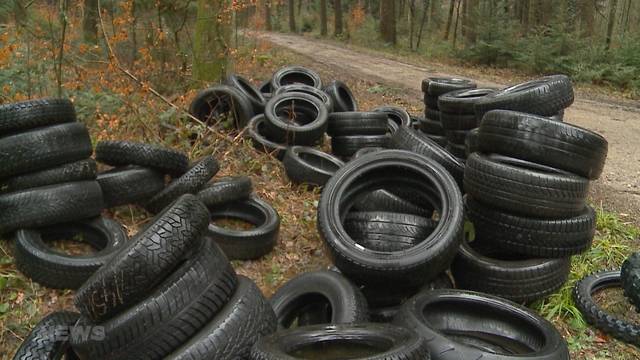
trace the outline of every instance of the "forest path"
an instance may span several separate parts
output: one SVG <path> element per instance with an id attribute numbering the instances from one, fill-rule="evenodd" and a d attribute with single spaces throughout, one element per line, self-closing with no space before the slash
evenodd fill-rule
<path id="1" fill-rule="evenodd" d="M 606 137 L 609 143 L 608 156 L 603 176 L 592 185 L 592 196 L 594 204 L 601 205 L 606 209 L 620 213 L 627 220 L 640 226 L 640 102 L 604 97 L 596 97 L 577 91 L 575 103 L 565 112 L 565 121 L 596 131 Z M 287 34 L 271 33 L 251 33 L 257 37 L 278 46 L 289 49 L 323 65 L 338 68 L 351 75 L 358 75 L 385 84 L 408 89 L 407 96 L 421 97 L 420 86 L 422 79 L 429 76 L 451 76 L 472 78 L 482 87 L 503 87 L 507 85 L 466 67 L 445 66 L 433 64 L 425 60 L 415 64 L 411 64 L 392 59 L 384 54 L 369 50 L 359 51 L 324 41 Z"/>

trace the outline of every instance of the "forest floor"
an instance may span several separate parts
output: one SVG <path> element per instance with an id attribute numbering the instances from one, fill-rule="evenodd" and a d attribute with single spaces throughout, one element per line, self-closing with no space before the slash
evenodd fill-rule
<path id="1" fill-rule="evenodd" d="M 256 152 L 249 141 L 236 137 L 237 133 L 218 132 L 204 136 L 193 147 L 187 139 L 193 125 L 148 93 L 146 87 L 124 87 L 129 79 L 111 70 L 96 69 L 78 78 L 70 95 L 78 107 L 80 120 L 87 124 L 94 140 L 119 139 L 156 142 L 185 151 L 193 158 L 206 154 L 214 155 L 221 163 L 221 172 L 215 177 L 245 174 L 251 176 L 256 194 L 271 203 L 281 216 L 280 238 L 273 252 L 256 261 L 232 262 L 236 271 L 253 279 L 267 296 L 292 277 L 303 272 L 325 268 L 331 263 L 316 229 L 316 210 L 320 190 L 290 184 L 279 161 L 265 154 Z M 636 216 L 640 212 L 629 205 L 632 200 L 611 200 L 616 186 L 625 191 L 625 183 L 637 185 L 638 157 L 632 139 L 639 126 L 631 120 L 639 111 L 622 100 L 613 99 L 609 103 L 583 94 L 580 89 L 576 103 L 567 113 L 568 120 L 598 130 L 610 140 L 610 155 L 605 174 L 595 187 L 591 202 L 598 210 L 598 226 L 593 248 L 588 252 L 572 259 L 572 276 L 566 286 L 547 300 L 531 305 L 533 309 L 552 321 L 567 340 L 573 359 L 605 359 L 628 360 L 640 358 L 638 349 L 615 340 L 585 325 L 572 304 L 571 289 L 577 279 L 598 269 L 619 267 L 621 262 L 631 251 L 639 249 L 637 239 L 640 235 Z M 420 114 L 424 107 L 420 98 L 420 80 L 430 74 L 457 74 L 478 80 L 481 85 L 491 84 L 495 87 L 504 82 L 499 75 L 436 64 L 407 64 L 370 51 L 354 51 L 328 43 L 285 35 L 263 34 L 262 38 L 275 44 L 271 47 L 248 40 L 247 47 L 254 46 L 254 61 L 237 63 L 235 70 L 256 83 L 269 78 L 274 71 L 283 65 L 298 64 L 317 70 L 325 82 L 338 79 L 346 82 L 352 89 L 361 109 L 365 110 L 388 104 L 405 107 L 410 113 Z M 32 282 L 17 270 L 13 260 L 11 239 L 0 240 L 0 360 L 9 359 L 34 324 L 49 312 L 62 309 L 73 309 L 73 291 L 48 289 Z M 150 218 L 140 207 L 126 206 L 105 211 L 103 216 L 114 217 L 123 224 L 131 236 Z M 118 110 L 109 110 L 102 98 L 95 100 L 101 108 L 99 115 L 84 115 L 83 91 L 104 95 L 120 83 L 124 90 L 113 92 L 123 103 Z M 637 320 L 624 314 L 634 312 L 619 292 L 611 291 L 599 295 L 599 303 L 620 317 Z M 197 90 L 206 84 L 197 84 L 167 96 L 181 108 L 186 108 Z M 178 128 L 176 132 L 168 131 L 159 125 L 159 119 L 170 122 Z M 628 130 L 615 130 L 611 118 L 620 118 L 619 126 Z M 62 246 L 61 251 L 77 251 L 67 243 Z M 15 68 L 21 65 L 15 61 L 6 66 Z M 635 164 L 624 165 L 624 156 Z M 162 73 L 157 68 L 152 70 L 156 75 Z M 504 77 L 513 82 L 513 75 Z"/>

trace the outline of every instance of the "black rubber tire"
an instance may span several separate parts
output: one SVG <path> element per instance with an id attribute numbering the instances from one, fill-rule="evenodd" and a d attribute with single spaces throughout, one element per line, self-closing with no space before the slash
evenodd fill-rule
<path id="1" fill-rule="evenodd" d="M 238 129 L 244 128 L 248 123 L 251 118 L 255 115 L 252 104 L 248 98 L 239 90 L 234 87 L 226 85 L 217 85 L 200 91 L 192 101 L 190 105 L 189 112 L 191 115 L 203 122 L 212 125 L 216 123 L 211 120 L 220 121 L 216 118 L 223 114 L 229 114 L 233 119 L 231 125 Z"/>
<path id="2" fill-rule="evenodd" d="M 270 79 L 262 82 L 259 88 L 259 91 L 264 95 L 262 96 L 269 95 L 269 96 L 273 93 L 273 89 L 271 86 L 271 79 Z"/>
<path id="3" fill-rule="evenodd" d="M 448 140 L 445 136 L 435 135 L 429 135 L 428 133 L 427 137 L 443 148 L 448 144 Z"/>
<path id="4" fill-rule="evenodd" d="M 55 98 L 45 98 L 41 99 L 31 100 L 0 105 L 0 136 L 36 128 L 41 127 L 54 125 L 76 121 L 76 114 L 73 104 L 69 99 Z"/>
<path id="5" fill-rule="evenodd" d="M 385 150 L 356 159 L 346 164 L 326 184 L 318 205 L 318 229 L 321 236 L 327 244 L 334 263 L 345 275 L 359 283 L 385 283 L 401 280 L 409 285 L 415 282 L 423 282 L 432 279 L 448 267 L 455 254 L 462 239 L 463 215 L 462 196 L 454 180 L 443 167 L 436 162 L 419 154 L 398 150 Z M 356 243 L 348 234 L 342 224 L 346 212 L 359 192 L 374 188 L 390 177 L 396 186 L 405 186 L 417 193 L 434 193 L 439 197 L 440 217 L 439 223 L 435 230 L 419 244 L 404 251 L 390 252 L 378 252 L 364 248 Z M 388 169 L 393 169 L 393 174 L 384 173 Z M 398 176 L 398 170 L 403 170 L 403 176 Z"/>
<path id="6" fill-rule="evenodd" d="M 443 112 L 454 114 L 466 114 L 475 115 L 475 104 L 488 95 L 497 91 L 495 89 L 483 88 L 476 88 L 474 89 L 465 89 L 453 91 L 442 95 L 438 99 L 438 108 Z"/>
<path id="7" fill-rule="evenodd" d="M 510 156 L 562 169 L 593 180 L 597 179 L 602 172 L 607 154 L 608 146 L 607 140 L 599 134 L 583 128 L 563 122 L 554 121 L 544 117 L 504 110 L 496 110 L 488 113 L 484 116 L 480 128 L 480 147 L 482 151 Z"/>
<path id="8" fill-rule="evenodd" d="M 542 219 L 527 217 L 523 217 L 500 211 L 481 204 L 467 195 L 465 201 L 466 214 L 474 225 L 476 239 L 484 243 L 490 244 L 498 249 L 519 254 L 545 258 L 560 258 L 578 254 L 583 252 L 590 248 L 595 233 L 596 219 L 595 211 L 588 204 L 581 213 L 575 217 L 558 219 Z"/>
<path id="9" fill-rule="evenodd" d="M 136 167 L 120 167 L 98 174 L 97 181 L 100 185 L 103 195 L 105 207 L 109 208 L 146 201 L 165 188 L 165 184 L 164 179 L 164 175 L 150 168 Z"/>
<path id="10" fill-rule="evenodd" d="M 475 113 L 480 120 L 489 110 L 500 109 L 517 111 L 544 116 L 551 116 L 570 106 L 574 100 L 574 94 L 571 81 L 566 75 L 555 75 L 544 77 L 496 91 L 495 93 L 486 96 L 475 104 Z"/>
<path id="11" fill-rule="evenodd" d="M 252 119 L 247 127 L 247 135 L 251 140 L 254 147 L 258 150 L 272 155 L 281 161 L 287 149 L 287 144 L 282 144 L 272 141 L 267 138 L 267 132 L 264 115 L 258 115 Z"/>
<path id="12" fill-rule="evenodd" d="M 53 332 L 54 330 L 56 334 L 71 334 L 71 330 L 79 318 L 79 314 L 73 312 L 63 311 L 58 311 L 49 314 L 39 321 L 22 343 L 16 352 L 13 358 L 15 360 L 59 360 L 64 358 L 68 360 L 75 360 L 79 359 L 72 349 L 68 340 L 56 339 Z"/>
<path id="13" fill-rule="evenodd" d="M 355 135 L 351 136 L 337 136 L 331 138 L 331 146 L 333 154 L 342 157 L 352 157 L 356 152 L 362 148 L 371 147 L 386 147 L 390 138 L 390 135 Z"/>
<path id="14" fill-rule="evenodd" d="M 607 334 L 627 343 L 640 347 L 640 325 L 628 322 L 623 319 L 619 319 L 604 310 L 594 301 L 593 296 L 597 292 L 608 288 L 621 286 L 621 273 L 618 269 L 611 271 L 601 271 L 588 276 L 577 282 L 574 288 L 573 295 L 576 308 L 581 312 L 586 322 Z"/>
<path id="15" fill-rule="evenodd" d="M 386 148 L 378 147 L 366 147 L 360 149 L 354 154 L 352 158 L 357 158 L 367 154 L 377 152 L 385 149 Z"/>
<path id="16" fill-rule="evenodd" d="M 441 113 L 440 112 L 437 108 L 435 109 L 431 108 L 427 108 L 426 110 L 425 108 L 425 117 L 426 119 L 438 122 L 440 122 L 440 117 Z"/>
<path id="17" fill-rule="evenodd" d="M 278 321 L 279 328 L 287 329 L 304 325 L 333 324 L 359 323 L 368 321 L 368 309 L 366 300 L 360 290 L 344 276 L 334 271 L 325 270 L 304 273 L 288 281 L 275 292 L 270 300 Z M 314 319 L 301 325 L 300 321 L 308 312 L 314 310 L 318 313 L 307 316 Z"/>
<path id="18" fill-rule="evenodd" d="M 323 186 L 344 163 L 334 156 L 309 147 L 293 146 L 288 149 L 282 161 L 287 176 L 293 183 L 300 184 L 308 184 L 318 186 Z"/>
<path id="19" fill-rule="evenodd" d="M 443 130 L 470 130 L 474 128 L 478 127 L 479 123 L 476 118 L 474 114 L 456 114 L 441 112 L 440 117 L 441 122 Z"/>
<path id="20" fill-rule="evenodd" d="M 464 180 L 464 187 L 467 193 L 480 202 L 485 204 L 489 204 L 494 208 L 520 215 L 541 218 L 564 218 L 576 216 L 584 210 L 589 189 L 589 183 L 588 179 L 559 170 L 525 161 L 492 154 L 486 155 L 479 153 L 474 153 L 467 159 Z"/>
<path id="21" fill-rule="evenodd" d="M 427 345 L 433 360 L 457 360 L 464 359 L 503 360 L 533 359 L 540 360 L 569 360 L 570 356 L 567 344 L 554 325 L 525 307 L 497 297 L 467 291 L 453 290 L 434 290 L 420 293 L 405 303 L 396 317 L 394 323 L 414 330 L 427 340 Z"/>
<path id="22" fill-rule="evenodd" d="M 465 149 L 466 157 L 468 158 L 472 153 L 480 151 L 479 150 L 479 129 L 477 128 L 469 131 L 465 140 Z"/>
<path id="23" fill-rule="evenodd" d="M 84 124 L 73 122 L 34 129 L 0 138 L 0 179 L 46 169 L 67 163 L 85 159 L 91 156 L 92 150 L 91 140 L 87 129 Z"/>
<path id="24" fill-rule="evenodd" d="M 86 317 L 94 321 L 102 321 L 111 317 L 136 303 L 145 296 L 181 263 L 186 259 L 190 258 L 199 246 L 206 231 L 209 218 L 209 213 L 205 206 L 193 195 L 184 195 L 158 215 L 141 231 L 132 238 L 106 265 L 99 268 L 75 294 L 74 303 L 77 309 Z"/>
<path id="25" fill-rule="evenodd" d="M 623 262 L 621 270 L 621 284 L 625 295 L 636 308 L 636 309 L 640 309 L 640 253 L 637 252 L 631 255 Z"/>
<path id="26" fill-rule="evenodd" d="M 271 87 L 274 91 L 285 85 L 302 84 L 314 87 L 322 90 L 322 82 L 320 76 L 314 71 L 301 66 L 286 66 L 276 71 L 273 75 L 271 82 Z"/>
<path id="27" fill-rule="evenodd" d="M 425 118 L 414 115 L 410 115 L 411 123 L 411 127 L 418 130 L 420 129 L 420 125 L 421 123 L 424 119 Z"/>
<path id="28" fill-rule="evenodd" d="M 198 198 L 209 208 L 214 208 L 232 202 L 244 200 L 248 199 L 252 192 L 253 188 L 251 179 L 246 176 L 237 176 L 235 177 L 226 177 L 218 179 L 216 182 L 210 184 L 204 189 L 197 193 Z"/>
<path id="29" fill-rule="evenodd" d="M 236 230 L 221 227 L 214 224 L 210 224 L 206 233 L 206 240 L 214 241 L 219 245 L 230 260 L 244 260 L 257 259 L 270 252 L 274 247 L 278 238 L 280 223 L 280 216 L 271 205 L 256 197 L 251 197 L 250 199 L 227 204 L 211 210 L 211 220 L 228 218 L 239 219 L 254 224 L 254 228 L 247 230 Z"/>
<path id="30" fill-rule="evenodd" d="M 61 183 L 96 179 L 96 162 L 92 159 L 86 159 L 39 171 L 16 176 L 4 180 L 0 180 L 0 193 L 7 193 L 26 189 L 39 187 Z"/>
<path id="31" fill-rule="evenodd" d="M 144 203 L 144 208 L 153 213 L 157 213 L 169 205 L 182 195 L 187 194 L 196 194 L 205 187 L 208 182 L 212 179 L 219 170 L 219 165 L 216 159 L 211 156 L 205 156 L 194 164 L 185 174 L 174 180 L 163 189 Z"/>
<path id="32" fill-rule="evenodd" d="M 438 97 L 442 95 L 456 90 L 473 89 L 477 87 L 476 83 L 470 80 L 466 79 L 455 78 L 449 77 L 430 77 L 423 80 L 423 85 L 426 81 L 427 94 L 433 97 Z M 422 88 L 425 88 L 424 84 Z"/>
<path id="33" fill-rule="evenodd" d="M 459 145 L 465 145 L 466 138 L 470 131 L 471 130 L 448 130 L 446 131 L 445 132 L 445 136 L 447 140 L 447 143 L 451 143 Z"/>
<path id="34" fill-rule="evenodd" d="M 464 165 L 441 146 L 431 139 L 425 134 L 409 128 L 400 128 L 391 138 L 389 142 L 389 147 L 404 150 L 411 151 L 434 160 L 444 167 L 453 177 L 459 185 L 462 185 L 463 178 L 465 169 Z"/>
<path id="35" fill-rule="evenodd" d="M 34 281 L 46 287 L 60 289 L 77 289 L 100 267 L 109 261 L 115 253 L 128 241 L 128 237 L 123 227 L 118 223 L 109 219 L 99 217 L 95 219 L 36 229 L 22 229 L 17 231 L 15 237 L 15 264 L 20 271 Z M 71 240 L 89 243 L 96 251 L 92 254 L 75 256 L 66 254 L 54 249 L 45 242 L 58 239 Z"/>
<path id="36" fill-rule="evenodd" d="M 427 218 L 415 215 L 380 211 L 381 212 L 349 212 L 344 221 L 343 225 L 349 236 L 362 246 L 368 249 L 384 252 L 402 251 L 418 244 L 429 236 L 437 226 L 437 222 Z"/>
<path id="37" fill-rule="evenodd" d="M 254 114 L 258 114 L 263 112 L 266 101 L 260 90 L 245 78 L 239 75 L 232 74 L 227 77 L 225 81 L 226 84 L 235 88 L 241 92 L 247 99 L 251 103 Z"/>
<path id="38" fill-rule="evenodd" d="M 353 94 L 349 88 L 346 84 L 340 81 L 332 81 L 329 85 L 324 88 L 324 91 L 332 98 L 334 106 L 333 112 L 341 112 L 358 111 L 358 107 L 357 102 Z"/>
<path id="39" fill-rule="evenodd" d="M 475 241 L 470 244 L 463 242 L 460 248 L 458 255 L 452 265 L 451 270 L 458 288 L 471 290 L 494 295 L 520 303 L 528 303 L 545 298 L 558 290 L 566 283 L 570 270 L 570 259 L 566 258 L 550 259 L 527 259 L 498 250 L 487 244 Z"/>
<path id="40" fill-rule="evenodd" d="M 415 204 L 411 201 L 389 191 L 384 189 L 378 189 L 369 193 L 363 194 L 355 199 L 354 204 L 354 208 L 357 210 L 367 212 L 377 212 L 382 211 L 405 214 L 411 214 L 430 218 L 433 214 L 433 207 L 429 204 Z"/>
<path id="41" fill-rule="evenodd" d="M 186 154 L 176 150 L 161 146 L 149 144 L 124 141 L 100 141 L 96 146 L 95 154 L 97 161 L 113 166 L 123 166 L 134 165 L 151 168 L 163 173 L 163 174 L 180 175 L 186 172 L 189 166 L 189 160 Z"/>
<path id="42" fill-rule="evenodd" d="M 466 159 L 466 149 L 465 145 L 461 145 L 450 142 L 449 141 L 445 147 L 445 148 L 451 155 L 459 159 Z"/>
<path id="43" fill-rule="evenodd" d="M 372 110 L 374 112 L 379 112 L 387 114 L 389 120 L 393 121 L 395 123 L 400 127 L 412 127 L 412 123 L 411 118 L 407 111 L 403 108 L 395 106 L 382 106 L 384 107 L 379 107 Z"/>
<path id="44" fill-rule="evenodd" d="M 81 220 L 99 215 L 103 208 L 103 202 L 101 189 L 96 181 L 79 181 L 28 189 L 0 195 L 0 234 L 5 234 L 21 228 L 34 228 L 56 224 Z"/>
<path id="45" fill-rule="evenodd" d="M 200 360 L 204 359 L 227 360 L 248 359 L 252 347 L 259 339 L 275 332 L 277 327 L 277 320 L 273 310 L 257 286 L 249 278 L 238 276 L 239 280 L 236 291 L 219 313 L 186 342 L 167 357 L 167 359 L 178 360 Z"/>
<path id="46" fill-rule="evenodd" d="M 257 342 L 252 351 L 250 359 L 255 360 L 283 360 L 308 359 L 323 359 L 327 355 L 347 350 L 350 355 L 343 357 L 331 357 L 338 359 L 385 360 L 429 360 L 430 356 L 425 344 L 425 340 L 416 333 L 405 328 L 384 324 L 366 323 L 362 324 L 322 325 L 309 326 L 282 331 L 263 338 Z M 359 348 L 366 349 L 364 353 L 358 352 Z M 335 350 L 332 345 L 334 342 L 338 344 Z M 346 345 L 353 344 L 353 349 Z"/>
<path id="47" fill-rule="evenodd" d="M 304 93 L 315 97 L 322 102 L 326 106 L 328 113 L 332 113 L 334 108 L 333 100 L 327 93 L 322 90 L 318 88 L 302 84 L 294 84 L 290 85 L 286 85 L 279 88 L 273 93 L 273 96 L 279 95 L 283 93 L 292 92 Z"/>
<path id="48" fill-rule="evenodd" d="M 274 96 L 265 107 L 265 120 L 266 132 L 273 141 L 285 143 L 292 145 L 307 145 L 311 146 L 319 142 L 323 137 L 326 131 L 328 124 L 328 112 L 326 106 L 314 96 L 303 93 L 291 92 Z M 303 118 L 303 123 L 288 119 L 293 118 Z"/>
<path id="49" fill-rule="evenodd" d="M 331 136 L 368 135 L 383 135 L 387 133 L 388 129 L 388 118 L 386 114 L 378 112 L 334 112 L 329 115 L 327 133 Z"/>
<path id="50" fill-rule="evenodd" d="M 101 325 L 104 333 L 104 339 L 79 338 L 71 340 L 73 348 L 82 358 L 93 359 L 115 360 L 126 359 L 162 359 L 187 341 L 218 314 L 235 291 L 237 279 L 234 271 L 222 252 L 216 245 L 210 242 L 205 242 L 193 250 L 197 252 L 192 258 L 182 263 L 176 268 L 142 299 L 134 305 L 122 311 L 110 319 L 96 324 L 86 317 L 80 317 L 77 327 Z"/>

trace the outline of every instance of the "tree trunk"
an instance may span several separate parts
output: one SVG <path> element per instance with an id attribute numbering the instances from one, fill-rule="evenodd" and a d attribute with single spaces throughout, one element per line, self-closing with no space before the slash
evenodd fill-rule
<path id="1" fill-rule="evenodd" d="M 272 31 L 271 6 L 271 1 L 269 0 L 263 0 L 264 2 L 264 9 L 265 25 L 265 29 L 268 31 Z"/>
<path id="2" fill-rule="evenodd" d="M 322 36 L 326 36 L 327 34 L 327 0 L 320 0 L 320 32 Z"/>
<path id="3" fill-rule="evenodd" d="M 448 40 L 454 12 L 455 8 L 455 1 L 457 0 L 450 0 L 450 3 L 448 16 L 447 21 L 445 27 L 444 40 Z"/>
<path id="4" fill-rule="evenodd" d="M 380 0 L 380 32 L 382 40 L 388 43 L 395 44 L 396 42 L 396 31 L 395 0 Z"/>
<path id="5" fill-rule="evenodd" d="M 613 30 L 616 19 L 616 14 L 618 2 L 618 0 L 611 0 L 610 3 L 610 10 L 608 20 L 606 38 L 606 47 L 605 45 L 606 50 L 609 50 L 610 48 L 613 34 Z"/>
<path id="6" fill-rule="evenodd" d="M 595 10 L 596 6 L 594 0 L 580 0 L 580 14 L 582 26 L 582 36 L 585 38 L 589 38 L 593 37 L 594 33 L 595 23 Z"/>
<path id="7" fill-rule="evenodd" d="M 416 51 L 420 46 L 424 27 L 427 17 L 427 13 L 429 6 L 429 0 L 425 0 L 424 3 L 422 16 L 420 28 L 418 34 L 416 45 Z"/>
<path id="8" fill-rule="evenodd" d="M 461 0 L 462 2 L 462 9 L 461 30 L 461 35 L 466 38 L 466 34 L 468 25 L 468 4 L 469 0 Z"/>
<path id="9" fill-rule="evenodd" d="M 292 32 L 296 32 L 295 11 L 295 1 L 293 0 L 288 0 L 288 12 L 289 30 Z"/>
<path id="10" fill-rule="evenodd" d="M 530 0 L 521 0 L 523 1 L 522 8 L 522 13 L 523 35 L 526 36 L 528 35 L 530 24 Z"/>
<path id="11" fill-rule="evenodd" d="M 415 0 L 410 0 L 409 3 L 409 28 L 410 32 L 409 41 L 409 47 L 412 51 L 413 50 L 414 38 L 415 16 Z"/>
<path id="12" fill-rule="evenodd" d="M 467 0 L 466 31 L 464 34 L 465 35 L 467 44 L 473 44 L 476 42 L 477 34 L 476 26 L 478 25 L 476 20 L 479 15 L 478 12 L 478 0 Z"/>
<path id="13" fill-rule="evenodd" d="M 337 36 L 342 35 L 343 31 L 343 19 L 342 21 L 343 16 L 342 11 L 342 1 L 340 0 L 334 0 L 334 36 Z"/>
<path id="14" fill-rule="evenodd" d="M 441 3 L 440 0 L 430 0 L 429 20 L 431 28 L 437 31 L 441 25 L 440 10 Z"/>
<path id="15" fill-rule="evenodd" d="M 457 3 L 456 10 L 455 23 L 454 21 L 453 45 L 452 45 L 455 50 L 456 47 L 457 40 L 458 26 L 460 15 L 461 2 L 464 0 L 458 0 Z"/>
<path id="16" fill-rule="evenodd" d="M 231 33 L 231 19 L 229 11 L 222 11 L 230 6 L 230 0 L 198 0 L 197 7 L 197 16 L 195 28 L 194 45 L 194 57 L 193 74 L 195 79 L 210 82 L 223 79 L 230 70 L 229 57 L 229 48 Z"/>

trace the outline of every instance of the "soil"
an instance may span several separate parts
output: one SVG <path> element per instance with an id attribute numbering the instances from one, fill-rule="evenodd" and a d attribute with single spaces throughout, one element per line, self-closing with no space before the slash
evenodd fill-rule
<path id="1" fill-rule="evenodd" d="M 640 133 L 640 102 L 594 93 L 588 89 L 577 88 L 575 102 L 565 113 L 565 121 L 598 132 L 608 140 L 609 146 L 607 161 L 601 178 L 592 183 L 591 199 L 593 204 L 609 211 L 615 212 L 630 222 L 640 225 L 640 149 L 637 145 L 637 138 Z M 411 59 L 412 63 L 404 62 L 372 50 L 352 49 L 337 44 L 310 38 L 286 34 L 268 33 L 252 34 L 279 47 L 288 49 L 309 58 L 312 62 L 331 68 L 333 72 L 342 72 L 345 77 L 359 77 L 382 84 L 403 89 L 408 97 L 421 98 L 420 84 L 423 78 L 431 76 L 447 76 L 472 78 L 477 82 L 479 87 L 504 87 L 511 84 L 501 82 L 500 77 L 489 75 L 478 69 L 433 63 L 426 60 Z"/>

